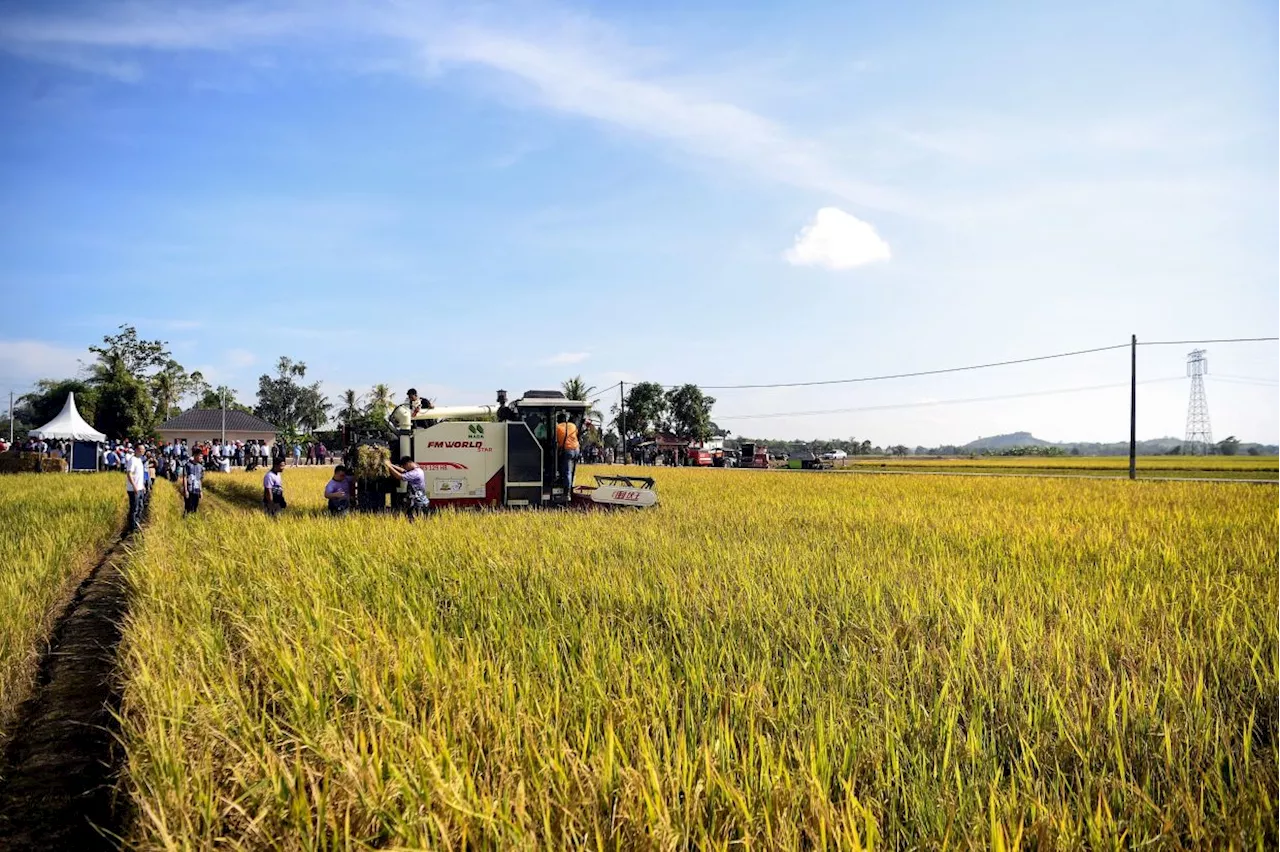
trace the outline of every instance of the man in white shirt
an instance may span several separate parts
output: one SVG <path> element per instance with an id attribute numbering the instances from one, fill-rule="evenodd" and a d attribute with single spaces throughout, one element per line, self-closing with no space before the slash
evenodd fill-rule
<path id="1" fill-rule="evenodd" d="M 140 454 L 135 452 L 126 454 L 124 466 L 126 478 L 126 489 L 129 501 L 129 510 L 127 531 L 131 532 L 137 530 L 140 525 L 145 488 L 145 476 L 142 458 Z"/>

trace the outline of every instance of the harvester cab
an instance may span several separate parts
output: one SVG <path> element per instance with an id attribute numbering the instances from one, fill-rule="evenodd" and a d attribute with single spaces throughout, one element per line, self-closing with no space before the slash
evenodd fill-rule
<path id="1" fill-rule="evenodd" d="M 509 419 L 494 421 L 498 405 L 423 408 L 414 416 L 403 406 L 393 411 L 387 422 L 394 433 L 389 442 L 393 459 L 410 456 L 424 472 L 428 497 L 436 506 L 531 507 L 571 506 L 581 508 L 620 506 L 651 507 L 658 503 L 652 479 L 597 477 L 596 485 L 571 488 L 561 479 L 561 452 L 556 440 L 556 416 L 562 411 L 580 430 L 589 402 L 568 399 L 559 391 L 530 390 L 504 413 Z M 403 501 L 406 489 L 402 484 L 392 496 L 393 505 Z"/>

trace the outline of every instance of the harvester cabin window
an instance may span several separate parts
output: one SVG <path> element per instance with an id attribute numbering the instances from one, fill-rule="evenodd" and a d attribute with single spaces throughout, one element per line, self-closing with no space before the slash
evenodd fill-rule
<path id="1" fill-rule="evenodd" d="M 551 433 L 548 424 L 550 415 L 548 411 L 539 411 L 527 413 L 524 418 L 528 427 L 536 439 L 546 448 L 548 445 L 548 437 Z"/>

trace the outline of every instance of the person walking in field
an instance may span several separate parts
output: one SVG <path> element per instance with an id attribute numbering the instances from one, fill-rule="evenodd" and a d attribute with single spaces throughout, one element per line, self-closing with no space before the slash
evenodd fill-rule
<path id="1" fill-rule="evenodd" d="M 141 520 L 141 514 L 145 499 L 145 469 L 143 460 L 138 453 L 127 453 L 123 466 L 126 479 L 126 488 L 129 504 L 127 522 L 127 532 L 133 532 L 139 528 Z"/>
<path id="2" fill-rule="evenodd" d="M 332 478 L 325 486 L 324 495 L 328 503 L 329 512 L 333 515 L 338 516 L 344 515 L 349 511 L 351 494 L 351 481 L 347 478 L 345 465 L 337 465 L 335 469 Z"/>
<path id="3" fill-rule="evenodd" d="M 197 452 L 183 467 L 179 488 L 184 502 L 184 517 L 197 511 L 202 493 L 202 482 L 204 471 L 201 455 Z"/>
<path id="4" fill-rule="evenodd" d="M 565 412 L 557 412 L 556 443 L 560 453 L 560 471 L 566 492 L 572 492 L 575 467 L 580 454 L 577 426 L 570 420 Z"/>
<path id="5" fill-rule="evenodd" d="M 283 458 L 278 458 L 273 461 L 271 469 L 264 477 L 263 484 L 263 501 L 264 509 L 269 516 L 276 516 L 279 512 L 287 507 L 284 495 L 283 483 L 281 473 L 285 467 Z"/>
<path id="6" fill-rule="evenodd" d="M 144 495 L 144 501 L 149 501 L 155 477 L 154 459 L 148 451 L 143 457 L 144 482 L 145 486 Z"/>
<path id="7" fill-rule="evenodd" d="M 388 461 L 384 463 L 395 477 L 406 483 L 408 490 L 406 505 L 406 512 L 408 519 L 412 521 L 419 515 L 426 511 L 430 502 L 426 493 L 424 472 L 418 468 L 411 456 L 406 455 L 401 458 L 399 467 Z"/>

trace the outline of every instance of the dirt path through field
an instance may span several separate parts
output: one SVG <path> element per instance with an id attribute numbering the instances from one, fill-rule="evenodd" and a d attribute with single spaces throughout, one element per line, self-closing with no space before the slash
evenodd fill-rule
<path id="1" fill-rule="evenodd" d="M 115 784 L 123 756 L 117 740 L 118 726 L 114 715 L 120 707 L 120 682 L 116 671 L 122 621 L 129 605 L 120 566 L 126 555 L 126 538 L 118 539 L 83 581 L 54 625 L 47 649 L 41 660 L 33 693 L 20 707 L 11 739 L 0 762 L 0 849 L 81 850 L 113 849 L 127 817 L 128 803 L 115 798 Z"/>

